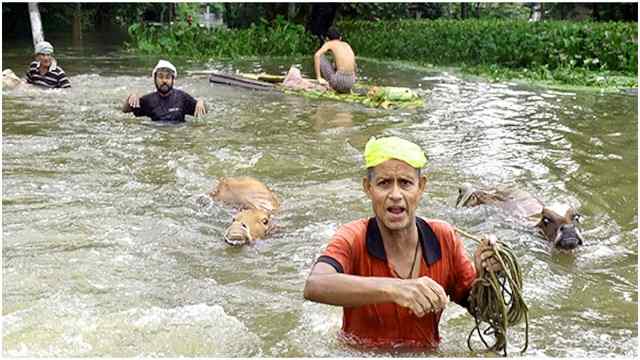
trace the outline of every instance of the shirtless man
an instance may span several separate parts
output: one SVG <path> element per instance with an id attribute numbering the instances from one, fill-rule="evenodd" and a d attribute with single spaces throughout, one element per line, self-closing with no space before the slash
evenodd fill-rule
<path id="1" fill-rule="evenodd" d="M 342 40 L 341 36 L 335 28 L 331 28 L 327 32 L 328 39 L 320 49 L 315 53 L 314 60 L 315 73 L 317 79 L 320 84 L 327 84 L 338 93 L 349 93 L 356 80 L 356 70 L 355 55 L 350 45 Z M 327 51 L 331 51 L 335 60 L 335 66 L 330 63 L 324 55 Z"/>

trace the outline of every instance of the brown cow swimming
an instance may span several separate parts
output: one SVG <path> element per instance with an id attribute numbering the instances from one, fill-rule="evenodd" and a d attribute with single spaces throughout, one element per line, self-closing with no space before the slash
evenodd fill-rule
<path id="1" fill-rule="evenodd" d="M 255 178 L 247 177 L 237 177 L 233 178 L 221 178 L 214 190 L 207 194 L 212 199 L 240 209 L 239 213 L 235 215 L 232 224 L 225 230 L 224 237 L 225 242 L 231 245 L 238 246 L 248 244 L 262 238 L 273 230 L 272 219 L 273 214 L 279 209 L 280 203 L 275 194 L 266 186 Z"/>
<path id="2" fill-rule="evenodd" d="M 581 216 L 573 207 L 559 204 L 547 208 L 538 200 L 525 191 L 505 188 L 496 189 L 492 192 L 474 189 L 470 184 L 464 183 L 459 188 L 455 207 L 471 207 L 483 204 L 489 204 L 497 206 L 518 217 L 533 221 L 532 225 L 538 227 L 545 238 L 553 243 L 555 247 L 564 250 L 572 250 L 583 244 L 583 239 L 577 225 Z"/>

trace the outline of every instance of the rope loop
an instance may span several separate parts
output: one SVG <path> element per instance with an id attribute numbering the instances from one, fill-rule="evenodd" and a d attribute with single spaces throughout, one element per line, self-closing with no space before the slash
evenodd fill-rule
<path id="1" fill-rule="evenodd" d="M 524 353 L 528 346 L 528 309 L 522 296 L 523 283 L 521 270 L 516 257 L 510 247 L 499 240 L 493 247 L 496 258 L 501 265 L 503 270 L 498 272 L 484 271 L 482 276 L 473 281 L 469 297 L 470 311 L 475 320 L 475 326 L 470 333 L 467 340 L 467 345 L 471 351 L 475 351 L 470 343 L 475 332 L 488 351 L 498 352 L 502 351 L 504 356 L 507 357 L 507 329 L 518 324 L 524 319 L 525 323 L 525 343 L 520 352 Z M 456 227 L 456 232 L 479 243 L 483 240 Z M 491 336 L 496 340 L 491 346 L 484 337 Z M 485 329 L 481 330 L 485 322 Z"/>

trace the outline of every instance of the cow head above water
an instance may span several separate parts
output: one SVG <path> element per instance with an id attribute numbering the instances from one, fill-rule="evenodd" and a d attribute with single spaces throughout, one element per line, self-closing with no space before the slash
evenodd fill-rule
<path id="1" fill-rule="evenodd" d="M 517 211 L 527 219 L 532 219 L 536 222 L 531 224 L 539 228 L 543 236 L 557 248 L 563 250 L 572 250 L 583 244 L 583 238 L 577 226 L 581 216 L 573 207 L 558 204 L 551 207 L 546 207 L 525 192 L 521 192 L 515 197 L 506 192 L 497 192 L 492 193 L 480 190 L 475 190 L 471 184 L 465 183 L 459 187 L 456 207 L 471 207 L 486 204 L 490 204 L 498 206 L 513 214 Z"/>
<path id="2" fill-rule="evenodd" d="M 10 69 L 5 69 L 2 73 L 3 89 L 5 88 L 12 89 L 23 83 L 23 80 L 16 76 L 14 72 Z"/>
<path id="3" fill-rule="evenodd" d="M 536 226 L 540 229 L 544 237 L 553 243 L 556 248 L 563 250 L 572 250 L 583 244 L 583 239 L 578 226 L 581 216 L 574 208 L 566 205 L 555 205 L 552 207 L 545 207 L 540 215 L 540 219 Z"/>
<path id="4" fill-rule="evenodd" d="M 239 246 L 251 243 L 262 238 L 272 230 L 271 215 L 266 211 L 258 209 L 244 209 L 235 216 L 231 225 L 226 230 L 224 234 L 224 239 L 227 244 L 235 246 Z"/>
<path id="5" fill-rule="evenodd" d="M 220 178 L 214 185 L 214 189 L 207 194 L 210 199 L 232 206 L 241 211 L 234 216 L 232 224 L 224 231 L 224 239 L 227 244 L 237 246 L 249 244 L 268 235 L 274 227 L 272 225 L 272 217 L 276 214 L 280 204 L 278 197 L 265 185 L 256 178 L 242 177 Z"/>

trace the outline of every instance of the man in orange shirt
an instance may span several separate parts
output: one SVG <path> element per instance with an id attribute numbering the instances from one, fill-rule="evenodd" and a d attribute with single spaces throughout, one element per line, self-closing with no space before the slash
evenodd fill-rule
<path id="1" fill-rule="evenodd" d="M 342 338 L 353 344 L 381 347 L 411 347 L 436 348 L 439 342 L 438 324 L 443 310 L 449 299 L 468 308 L 468 297 L 472 284 L 478 274 L 466 254 L 463 244 L 457 237 L 452 226 L 444 221 L 417 217 L 415 212 L 426 185 L 426 177 L 419 172 L 426 162 L 424 152 L 414 143 L 395 137 L 372 139 L 366 145 L 364 155 L 368 174 L 363 179 L 363 190 L 371 200 L 375 217 L 357 220 L 341 227 L 333 237 L 325 251 L 316 262 L 305 284 L 304 299 L 344 307 Z M 474 260 L 480 271 L 501 269 L 488 242 L 483 242 L 474 253 Z"/>

